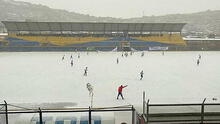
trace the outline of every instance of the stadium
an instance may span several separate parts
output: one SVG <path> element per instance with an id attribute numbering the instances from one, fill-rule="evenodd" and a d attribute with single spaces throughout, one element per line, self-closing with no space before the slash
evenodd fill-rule
<path id="1" fill-rule="evenodd" d="M 72 51 L 76 50 L 83 51 L 93 51 L 97 50 L 102 51 L 110 51 L 115 50 L 119 51 L 142 50 L 175 50 L 180 47 L 186 47 L 186 41 L 184 41 L 181 35 L 181 31 L 183 27 L 186 23 L 106 23 L 76 22 L 25 22 L 3 21 L 2 23 L 4 24 L 7 30 L 8 34 L 0 43 L 1 47 L 1 51 Z"/>
<path id="2" fill-rule="evenodd" d="M 0 106 L 0 122 L 3 124 L 146 124 L 171 123 L 175 124 L 184 123 L 220 123 L 220 113 L 219 95 L 219 71 L 218 66 L 220 61 L 219 57 L 219 52 L 205 52 L 200 50 L 217 50 L 220 48 L 219 44 L 220 39 L 182 38 L 182 30 L 186 23 L 103 23 L 81 22 L 30 22 L 4 21 L 2 22 L 7 30 L 7 35 L 0 35 L 0 51 L 5 51 L 0 53 L 0 66 L 1 64 L 0 76 L 2 81 L 0 94 L 5 101 Z M 126 86 L 129 85 L 125 90 L 124 95 L 125 99 L 116 99 L 117 92 L 116 89 L 122 84 Z M 85 87 L 90 82 L 94 89 L 94 100 Z M 143 80 L 138 78 L 141 70 L 145 73 Z M 88 66 L 88 75 L 82 74 Z M 179 51 L 181 50 L 198 50 L 191 52 Z M 179 52 L 163 52 L 167 50 Z M 198 59 L 200 63 L 195 64 Z M 98 51 L 96 52 L 87 52 L 89 51 Z"/>

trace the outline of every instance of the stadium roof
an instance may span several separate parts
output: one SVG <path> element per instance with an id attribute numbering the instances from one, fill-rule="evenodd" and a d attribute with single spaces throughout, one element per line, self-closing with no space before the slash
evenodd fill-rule
<path id="1" fill-rule="evenodd" d="M 26 22 L 8 21 L 3 21 L 2 23 L 4 24 L 7 29 L 8 32 L 19 32 L 23 31 L 30 32 L 42 32 L 46 31 L 55 32 L 63 32 L 67 31 L 76 32 L 104 32 L 102 33 L 109 32 L 181 32 L 181 31 L 183 27 L 186 23 L 105 23 L 99 22 L 101 23 L 85 22 Z"/>

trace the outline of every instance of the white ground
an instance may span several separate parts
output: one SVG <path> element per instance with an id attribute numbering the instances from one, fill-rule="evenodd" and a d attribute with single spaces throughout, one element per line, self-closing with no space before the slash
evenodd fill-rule
<path id="1" fill-rule="evenodd" d="M 201 103 L 204 97 L 208 98 L 206 102 L 220 102 L 220 52 L 166 52 L 164 57 L 161 52 L 145 52 L 145 56 L 141 58 L 141 52 L 135 52 L 131 57 L 130 55 L 126 58 L 121 56 L 121 52 L 109 52 L 89 53 L 89 56 L 85 53 L 80 53 L 81 58 L 77 58 L 78 53 L 54 52 L 35 52 L 31 53 L 13 52 L 9 53 L 3 51 L 0 55 L 0 101 L 6 100 L 10 103 L 31 103 L 74 102 L 78 103 L 77 107 L 88 107 L 90 103 L 88 92 L 86 87 L 86 83 L 91 83 L 94 88 L 94 106 L 113 106 L 129 104 L 133 104 L 137 106 L 142 106 L 142 92 L 146 91 L 147 96 L 151 101 L 151 103 Z M 116 100 L 117 93 L 117 89 L 121 84 L 129 86 L 123 90 L 125 100 Z M 199 54 L 202 55 L 201 63 L 197 67 L 196 62 Z M 141 70 L 144 70 L 144 79 L 141 81 L 139 80 L 140 76 L 139 74 Z M 70 67 L 70 55 L 73 54 L 74 66 Z M 88 77 L 83 76 L 85 66 L 88 66 Z M 119 57 L 119 64 L 116 64 L 116 58 Z M 65 60 L 60 59 L 65 53 Z M 211 100 L 213 97 L 219 99 L 216 101 Z"/>

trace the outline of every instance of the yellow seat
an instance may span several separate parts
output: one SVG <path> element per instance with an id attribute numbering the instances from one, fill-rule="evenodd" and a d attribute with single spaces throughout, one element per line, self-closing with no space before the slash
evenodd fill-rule
<path id="1" fill-rule="evenodd" d="M 133 39 L 140 40 L 148 42 L 152 42 L 152 41 L 156 42 L 165 43 L 171 44 L 182 45 L 186 45 L 186 43 L 182 38 L 180 34 L 170 34 L 172 35 L 168 34 L 164 34 L 161 36 L 153 36 L 137 37 L 132 37 Z"/>

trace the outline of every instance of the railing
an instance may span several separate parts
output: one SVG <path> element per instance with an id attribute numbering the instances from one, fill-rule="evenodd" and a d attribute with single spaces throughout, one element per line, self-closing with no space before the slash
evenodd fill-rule
<path id="1" fill-rule="evenodd" d="M 91 122 L 95 120 L 94 119 L 93 113 L 97 115 L 98 112 L 125 112 L 129 112 L 131 116 L 127 117 L 128 118 L 132 121 L 126 124 L 137 124 L 138 122 L 138 115 L 135 109 L 132 105 L 121 106 L 113 107 L 92 108 L 91 107 L 85 108 L 49 108 L 45 109 L 39 108 L 27 108 L 15 105 L 9 104 L 5 101 L 4 100 L 4 104 L 0 104 L 1 108 L 0 109 L 0 123 L 3 124 L 11 124 L 10 121 L 11 121 L 9 117 L 11 115 L 31 114 L 35 114 L 36 120 L 35 118 L 36 124 L 45 124 L 45 118 L 47 118 L 48 117 L 44 115 L 51 114 L 58 114 L 63 115 L 66 113 L 73 113 L 70 115 L 73 115 L 77 113 L 88 113 L 86 114 L 88 118 L 85 120 L 83 121 L 88 121 L 83 123 L 86 124 L 84 123 L 91 124 L 93 123 Z M 33 120 L 34 116 L 29 120 Z M 101 119 L 100 121 L 99 119 L 100 123 L 97 124 L 101 124 Z M 20 118 L 21 121 L 24 118 Z M 100 114 L 102 115 L 104 113 Z M 36 115 L 37 113 L 37 117 Z M 29 123 L 31 123 L 30 121 Z M 57 121 L 56 123 L 58 123 Z M 2 119 L 3 118 L 5 119 Z"/>
<path id="2" fill-rule="evenodd" d="M 220 123 L 220 104 L 218 103 L 205 103 L 205 101 L 206 99 L 203 100 L 203 102 L 196 104 L 151 104 L 149 98 L 146 102 L 144 99 L 143 106 L 143 117 L 145 120 L 145 124 L 152 123 L 198 123 L 202 124 L 207 123 Z"/>

